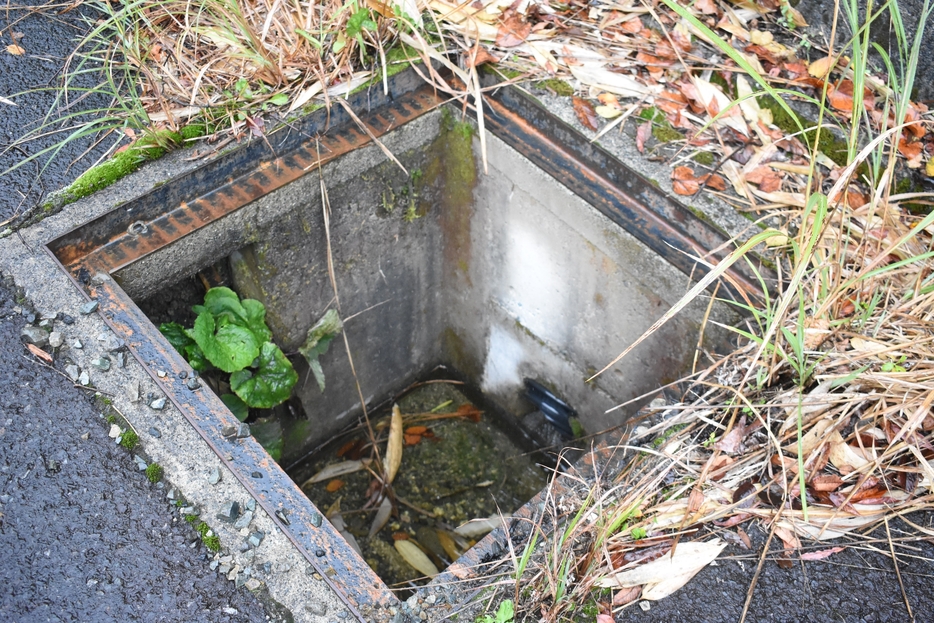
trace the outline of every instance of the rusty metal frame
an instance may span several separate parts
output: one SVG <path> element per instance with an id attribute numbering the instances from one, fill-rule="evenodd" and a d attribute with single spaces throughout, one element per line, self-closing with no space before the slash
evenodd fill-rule
<path id="1" fill-rule="evenodd" d="M 88 299 L 97 301 L 103 321 L 118 335 L 157 385 L 360 622 L 374 620 L 375 610 L 397 603 L 395 596 L 324 518 L 321 513 L 254 439 L 225 436 L 225 429 L 239 423 L 212 391 L 189 389 L 183 377 L 193 374 L 187 362 L 166 342 L 158 330 L 109 275 L 339 157 L 370 142 L 370 134 L 377 137 L 441 105 L 445 100 L 409 70 L 391 78 L 389 94 L 376 89 L 356 95 L 350 103 L 370 130 L 365 133 L 338 107 L 317 111 L 300 122 L 206 164 L 49 242 L 45 249 Z M 698 266 L 685 254 L 718 247 L 726 241 L 725 236 L 552 115 L 516 88 L 501 89 L 486 100 L 486 127 L 556 179 L 687 274 L 698 276 Z M 500 530 L 488 536 L 440 576 L 438 582 L 480 577 L 480 563 L 502 554 L 504 532 Z M 544 490 L 515 514 L 534 522 L 550 492 Z M 742 272 L 733 270 L 731 288 L 756 292 L 759 284 Z"/>

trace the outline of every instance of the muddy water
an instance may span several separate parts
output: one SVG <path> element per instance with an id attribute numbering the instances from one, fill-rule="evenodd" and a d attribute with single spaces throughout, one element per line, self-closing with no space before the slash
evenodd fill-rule
<path id="1" fill-rule="evenodd" d="M 520 507 L 546 484 L 548 474 L 508 438 L 489 413 L 477 414 L 477 408 L 451 383 L 430 383 L 412 391 L 398 401 L 408 433 L 400 467 L 391 488 L 395 502 L 392 515 L 383 529 L 369 539 L 368 534 L 376 513 L 373 474 L 363 470 L 303 487 L 310 499 L 354 537 L 365 560 L 390 587 L 404 587 L 423 578 L 422 574 L 407 563 L 394 546 L 394 540 L 405 539 L 416 543 L 441 570 L 474 542 L 455 533 L 453 529 L 467 520 L 510 512 Z M 365 428 L 361 427 L 338 437 L 310 460 L 292 470 L 290 475 L 299 485 L 327 466 L 351 459 L 365 459 L 373 454 Z M 390 415 L 388 410 L 371 416 L 381 457 L 385 455 Z M 454 416 L 459 411 L 467 416 Z"/>

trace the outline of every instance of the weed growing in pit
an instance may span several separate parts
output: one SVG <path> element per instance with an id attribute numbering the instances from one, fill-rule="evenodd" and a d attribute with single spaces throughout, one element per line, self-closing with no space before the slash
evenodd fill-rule
<path id="1" fill-rule="evenodd" d="M 272 335 L 265 321 L 265 306 L 255 299 L 240 299 L 236 293 L 225 287 L 214 287 L 205 294 L 204 303 L 193 308 L 198 315 L 192 328 L 187 329 L 174 322 L 160 324 L 160 330 L 176 350 L 187 358 L 193 369 L 203 371 L 215 368 L 229 375 L 229 385 L 234 394 L 225 394 L 222 399 L 241 422 L 248 417 L 248 408 L 270 408 L 287 400 L 298 378 L 291 363 L 271 340 Z"/>

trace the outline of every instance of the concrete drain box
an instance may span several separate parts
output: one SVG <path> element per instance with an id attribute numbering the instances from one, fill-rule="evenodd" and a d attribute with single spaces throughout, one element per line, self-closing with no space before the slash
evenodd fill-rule
<path id="1" fill-rule="evenodd" d="M 448 365 L 478 388 L 504 413 L 520 417 L 533 409 L 523 397 L 523 378 L 543 380 L 579 412 L 584 429 L 592 434 L 621 424 L 633 410 L 606 411 L 689 371 L 707 301 L 697 301 L 615 368 L 589 384 L 587 380 L 671 306 L 704 271 L 689 256 L 724 244 L 724 236 L 514 89 L 489 99 L 486 116 L 485 158 L 473 126 L 410 75 L 395 76 L 390 94 L 357 98 L 367 132 L 332 108 L 329 128 L 323 111 L 308 120 L 207 165 L 50 243 L 48 248 L 79 286 L 99 302 L 105 319 L 153 376 L 157 369 L 172 371 L 169 378 L 154 379 L 307 558 L 357 614 L 393 602 L 389 592 L 256 442 L 224 437 L 223 428 L 237 421 L 210 391 L 191 391 L 177 376 L 191 370 L 134 303 L 227 257 L 236 291 L 264 302 L 274 339 L 286 353 L 295 351 L 314 322 L 330 307 L 339 305 L 364 400 L 376 404 L 437 366 Z M 328 386 L 322 394 L 313 380 L 295 387 L 308 419 L 287 430 L 281 463 L 290 463 L 355 420 L 361 413 L 359 396 L 343 345 L 336 343 L 322 360 Z M 721 293 L 754 288 L 747 276 L 735 271 Z M 716 302 L 709 310 L 711 317 L 727 324 L 736 318 L 727 304 Z M 300 356 L 292 359 L 302 380 L 307 373 Z M 455 573 L 462 578 L 470 565 L 460 562 Z M 382 148 L 394 154 L 399 163 L 388 160 Z"/>

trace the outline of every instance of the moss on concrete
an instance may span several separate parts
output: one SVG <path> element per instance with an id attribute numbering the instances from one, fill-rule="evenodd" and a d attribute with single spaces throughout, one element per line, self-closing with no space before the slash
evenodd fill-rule
<path id="1" fill-rule="evenodd" d="M 662 143 L 666 143 L 683 140 L 684 136 L 671 125 L 663 113 L 655 107 L 650 107 L 640 111 L 638 115 L 641 119 L 652 122 L 652 133 L 654 138 Z"/>
<path id="2" fill-rule="evenodd" d="M 557 95 L 567 97 L 574 95 L 574 89 L 570 84 L 563 80 L 552 78 L 536 82 L 534 86 L 551 91 Z"/>

